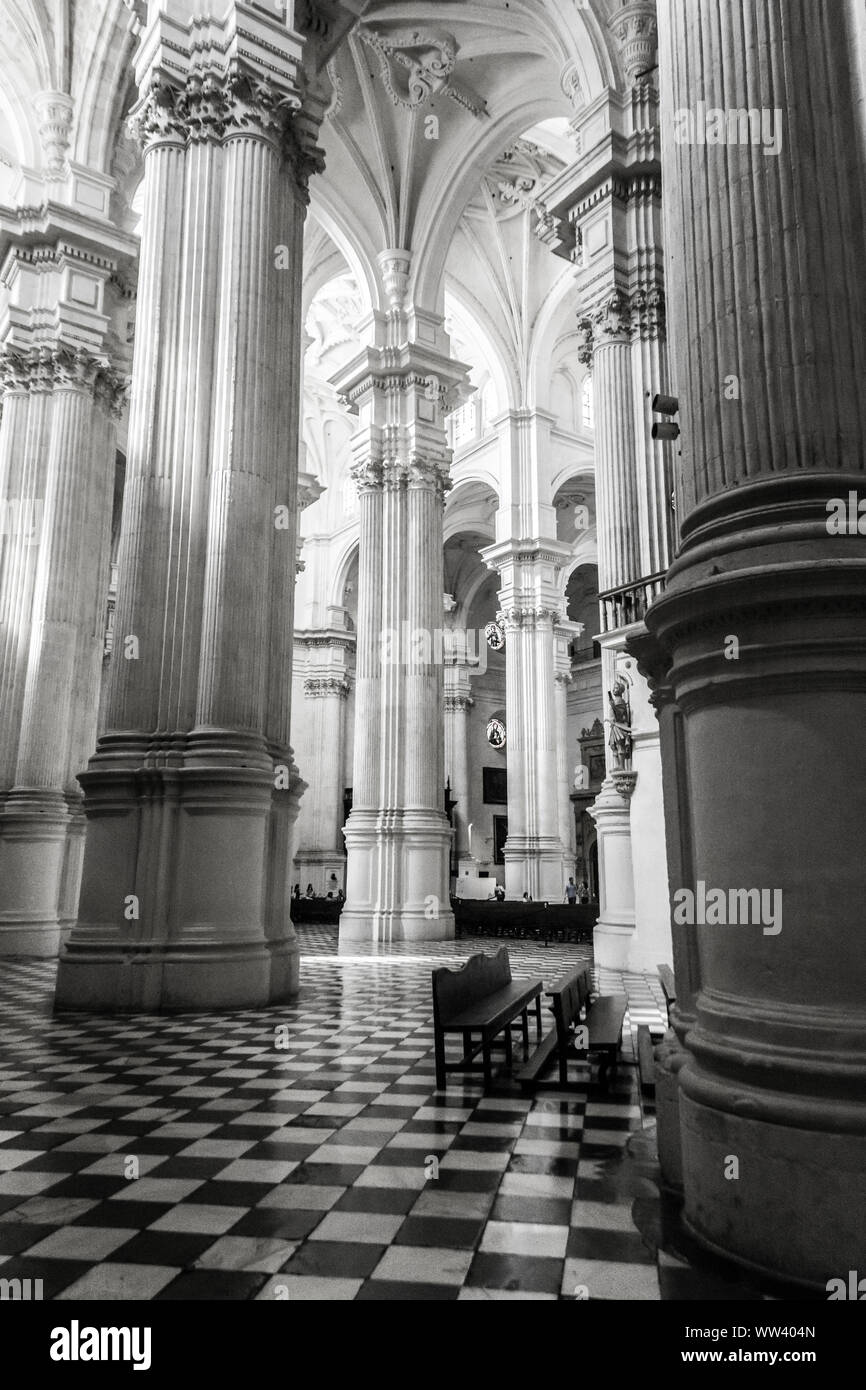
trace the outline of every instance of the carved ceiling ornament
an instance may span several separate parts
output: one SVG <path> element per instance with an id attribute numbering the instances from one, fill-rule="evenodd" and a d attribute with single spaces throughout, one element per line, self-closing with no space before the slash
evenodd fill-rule
<path id="1" fill-rule="evenodd" d="M 453 80 L 452 76 L 458 54 L 458 44 L 452 35 L 444 31 L 413 28 L 387 32 L 375 30 L 368 25 L 361 24 L 358 29 L 359 37 L 378 54 L 382 81 L 394 105 L 416 111 L 436 95 L 446 95 L 476 117 L 487 114 L 486 102 L 468 87 Z"/>

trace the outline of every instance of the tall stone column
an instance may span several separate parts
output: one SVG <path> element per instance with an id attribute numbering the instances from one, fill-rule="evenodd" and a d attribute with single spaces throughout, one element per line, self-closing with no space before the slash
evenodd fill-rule
<path id="1" fill-rule="evenodd" d="M 631 343 L 631 310 L 626 294 L 615 289 L 595 309 L 581 318 L 581 359 L 593 372 L 599 593 L 628 587 L 640 577 L 641 567 L 637 496 L 636 446 Z M 594 948 L 599 964 L 624 969 L 635 928 L 635 899 L 629 800 L 635 786 L 632 772 L 617 769 L 608 740 L 605 749 L 607 774 L 598 797 L 588 810 L 597 826 L 600 890 L 600 913 L 594 932 Z M 602 601 L 602 693 L 607 717 L 608 695 L 620 673 L 623 630 L 632 614 L 612 601 L 606 609 Z"/>
<path id="2" fill-rule="evenodd" d="M 527 891 L 534 901 L 560 902 L 564 893 L 563 864 L 565 850 L 561 836 L 560 751 L 565 732 L 556 693 L 556 634 L 564 628 L 560 575 L 569 558 L 570 548 L 554 540 L 507 541 L 481 552 L 486 564 L 500 575 L 500 620 L 505 630 L 508 797 L 508 835 L 504 853 L 507 896 L 519 899 Z"/>
<path id="3" fill-rule="evenodd" d="M 574 878 L 576 853 L 574 812 L 571 800 L 573 757 L 568 741 L 568 688 L 571 682 L 571 643 L 583 632 L 583 624 L 568 623 L 557 625 L 554 631 L 554 695 L 555 705 L 558 827 L 562 850 L 562 876 L 563 892 L 569 878 Z"/>
<path id="4" fill-rule="evenodd" d="M 861 320 L 866 274 L 859 243 L 866 212 L 866 143 L 852 8 L 823 0 L 661 0 L 659 19 L 673 373 L 682 416 L 679 555 L 646 622 L 671 659 L 670 684 L 680 711 L 689 794 L 684 812 L 693 853 L 689 879 L 671 890 L 721 890 L 735 925 L 702 925 L 696 902 L 691 915 L 700 961 L 700 989 L 680 1082 L 685 1219 L 701 1241 L 744 1263 L 822 1289 L 862 1263 L 866 1153 L 866 959 L 862 947 L 862 911 L 866 874 L 861 842 L 866 806 L 866 530 L 857 515 L 866 491 L 866 351 Z M 745 889 L 763 893 L 760 915 L 742 901 Z"/>
<path id="5" fill-rule="evenodd" d="M 146 153 L 138 314 L 114 647 L 104 729 L 82 781 L 88 825 L 79 920 L 60 959 L 57 1007 L 138 1010 L 255 1005 L 289 996 L 298 986 L 298 950 L 289 916 L 290 835 L 301 787 L 289 745 L 300 365 L 301 243 L 309 174 L 316 166 L 312 117 L 301 107 L 299 70 L 304 41 L 279 17 L 240 3 L 221 7 L 221 17 L 153 6 L 135 67 L 141 98 L 134 116 Z"/>
<path id="6" fill-rule="evenodd" d="M 347 845 L 347 901 L 340 920 L 340 941 L 451 938 L 455 933 L 449 897 L 450 828 L 444 812 L 443 658 L 444 652 L 443 562 L 443 504 L 450 463 L 443 424 L 445 399 L 462 378 L 462 369 L 449 360 L 447 335 L 433 318 L 424 323 L 424 341 L 415 341 L 401 299 L 401 276 L 393 284 L 393 312 L 377 325 L 379 340 L 345 368 L 336 384 L 361 418 L 353 444 L 353 471 L 360 497 L 360 531 L 353 808 L 344 831 Z"/>
<path id="7" fill-rule="evenodd" d="M 315 775 L 305 796 L 298 829 L 300 843 L 295 856 L 295 876 L 303 892 L 307 883 L 312 881 L 315 892 L 323 894 L 344 887 L 345 861 L 343 842 L 346 741 L 346 704 L 350 689 L 347 655 L 355 640 L 346 631 L 341 638 L 334 633 L 323 632 L 319 634 L 305 633 L 302 639 L 310 654 L 310 673 L 303 683 L 308 745 L 315 757 Z M 337 886 L 331 882 L 331 874 L 336 874 Z"/>
<path id="8" fill-rule="evenodd" d="M 444 720 L 445 760 L 446 782 L 450 781 L 451 796 L 455 802 L 453 817 L 455 847 L 458 875 L 462 874 L 464 864 L 471 866 L 474 862 L 469 843 L 469 795 L 470 787 L 468 741 L 470 711 L 475 703 L 470 694 L 471 667 L 459 662 L 445 665 Z"/>
<path id="9" fill-rule="evenodd" d="M 0 954 L 56 956 L 81 870 L 81 796 L 74 776 L 87 757 L 99 694 L 115 452 L 115 424 L 124 396 L 124 378 L 107 359 L 106 339 L 114 317 L 110 279 L 133 249 L 131 240 L 65 206 L 45 206 L 0 216 L 0 235 L 4 242 L 3 415 L 0 425 Z"/>

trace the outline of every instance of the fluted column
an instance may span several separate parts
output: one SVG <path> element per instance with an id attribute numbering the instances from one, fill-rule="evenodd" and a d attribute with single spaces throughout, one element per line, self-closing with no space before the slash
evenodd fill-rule
<path id="1" fill-rule="evenodd" d="M 470 788 L 468 743 L 470 711 L 475 703 L 468 691 L 472 668 L 462 664 L 450 664 L 445 667 L 444 724 L 446 782 L 450 782 L 451 797 L 455 802 L 453 813 L 455 852 L 459 875 L 463 861 L 472 862 L 469 840 L 469 792 Z"/>
<path id="2" fill-rule="evenodd" d="M 3 794 L 0 815 L 0 953 L 56 956 L 64 918 L 77 878 L 81 836 L 69 833 L 76 818 L 78 798 L 74 775 L 87 753 L 81 742 L 82 714 L 96 709 L 107 575 L 115 444 L 115 413 L 122 397 L 122 382 L 101 359 L 84 347 L 73 348 L 56 341 L 5 351 L 7 383 L 11 386 L 0 431 L 5 437 L 3 608 Z"/>
<path id="3" fill-rule="evenodd" d="M 304 41 L 280 19 L 238 3 L 192 21 L 153 5 L 136 64 L 141 99 L 133 117 L 145 150 L 145 185 L 138 315 L 114 646 L 104 728 L 82 781 L 88 827 L 79 919 L 60 961 L 56 1004 L 68 1008 L 162 1009 L 260 1004 L 290 996 L 298 984 L 298 950 L 289 915 L 291 832 L 302 788 L 289 743 L 297 491 L 301 246 L 309 174 L 318 166 L 312 112 L 300 106 L 299 67 Z"/>
<path id="4" fill-rule="evenodd" d="M 615 289 L 599 307 L 579 321 L 583 338 L 580 358 L 592 368 L 598 561 L 600 592 L 634 582 L 641 574 L 637 497 L 635 419 L 634 415 L 631 337 L 631 311 L 626 295 Z"/>
<path id="5" fill-rule="evenodd" d="M 567 665 L 567 634 L 574 627 L 563 618 L 560 576 L 570 557 L 570 548 L 554 539 L 506 540 L 481 552 L 487 566 L 499 572 L 500 621 L 505 632 L 508 799 L 508 835 L 504 853 L 507 896 L 519 899 L 527 891 L 535 901 L 559 902 L 564 894 L 563 865 L 564 861 L 559 774 L 566 731 L 556 693 L 556 673 Z"/>
<path id="6" fill-rule="evenodd" d="M 413 342 L 395 291 L 395 314 L 379 327 L 384 341 L 366 350 L 341 373 L 338 386 L 361 418 L 353 444 L 353 470 L 360 496 L 360 532 L 355 753 L 352 810 L 345 829 L 347 852 L 347 901 L 340 920 L 340 941 L 448 938 L 455 933 L 449 898 L 450 829 L 444 811 L 443 659 L 444 655 L 443 566 L 443 506 L 450 462 L 443 425 L 445 396 L 461 378 L 463 369 L 450 362 L 442 325 L 431 320 L 425 345 Z"/>
<path id="7" fill-rule="evenodd" d="M 691 917 L 700 960 L 700 989 L 680 1082 L 685 1219 L 701 1241 L 743 1262 L 821 1289 L 861 1262 L 866 1199 L 862 1176 L 866 1161 L 866 960 L 862 948 L 862 904 L 866 880 L 861 831 L 866 815 L 866 543 L 856 506 L 866 493 L 866 346 L 862 326 L 866 271 L 860 247 L 866 210 L 866 145 L 853 8 L 826 0 L 661 0 L 659 18 L 668 250 L 673 383 L 681 404 L 680 550 L 664 595 L 649 611 L 647 624 L 671 658 L 670 685 L 680 711 L 689 794 L 684 810 L 693 854 L 688 880 L 678 885 L 685 915 L 699 882 L 728 896 L 748 888 L 764 893 L 760 915 L 739 907 L 736 925 L 703 925 L 694 902 Z"/>

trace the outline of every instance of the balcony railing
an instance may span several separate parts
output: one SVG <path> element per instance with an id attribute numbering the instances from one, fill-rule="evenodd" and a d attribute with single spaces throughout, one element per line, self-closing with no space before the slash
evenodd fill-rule
<path id="1" fill-rule="evenodd" d="M 600 592 L 599 598 L 602 632 L 606 633 L 627 627 L 643 620 L 650 605 L 663 592 L 665 576 L 662 572 L 639 580 L 632 584 Z"/>

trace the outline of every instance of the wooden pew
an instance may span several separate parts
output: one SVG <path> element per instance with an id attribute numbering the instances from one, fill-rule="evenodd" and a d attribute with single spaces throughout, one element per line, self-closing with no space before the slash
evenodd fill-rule
<path id="1" fill-rule="evenodd" d="M 628 1002 L 624 996 L 602 996 L 591 1002 L 591 973 L 587 966 L 573 972 L 546 992 L 551 1001 L 554 1024 L 519 1074 L 521 1085 L 529 1087 L 537 1083 L 553 1055 L 557 1056 L 560 1086 L 568 1085 L 567 1065 L 570 1046 L 575 1046 L 577 1051 L 602 1054 L 599 1066 L 599 1083 L 606 1085 L 609 1065 L 616 1063 L 621 1043 L 622 1026 Z M 576 1047 L 572 1029 L 581 1026 L 587 1028 L 587 1045 L 585 1049 Z"/>
<path id="2" fill-rule="evenodd" d="M 512 1065 L 511 1026 L 515 1019 L 520 1019 L 525 1056 L 529 1056 L 528 1007 L 535 1000 L 537 1037 L 541 1037 L 540 998 L 544 983 L 541 979 L 524 982 L 512 981 L 508 949 L 501 947 L 492 957 L 481 953 L 471 956 L 458 970 L 442 967 L 432 971 L 432 984 L 434 1019 L 434 1041 L 437 1089 L 445 1090 L 447 1071 L 483 1069 L 485 1089 L 492 1084 L 491 1043 L 500 1034 L 504 1034 L 506 1065 Z M 463 1042 L 463 1054 L 460 1062 L 447 1064 L 445 1056 L 445 1037 L 454 1033 L 460 1034 Z M 482 1068 L 472 1067 L 472 1059 L 481 1051 Z M 480 1039 L 473 1044 L 473 1034 Z"/>
<path id="3" fill-rule="evenodd" d="M 670 1025 L 670 1012 L 671 1008 L 676 1002 L 676 989 L 674 973 L 670 967 L 665 964 L 659 964 L 657 967 L 664 995 L 667 1010 L 668 1022 Z"/>

